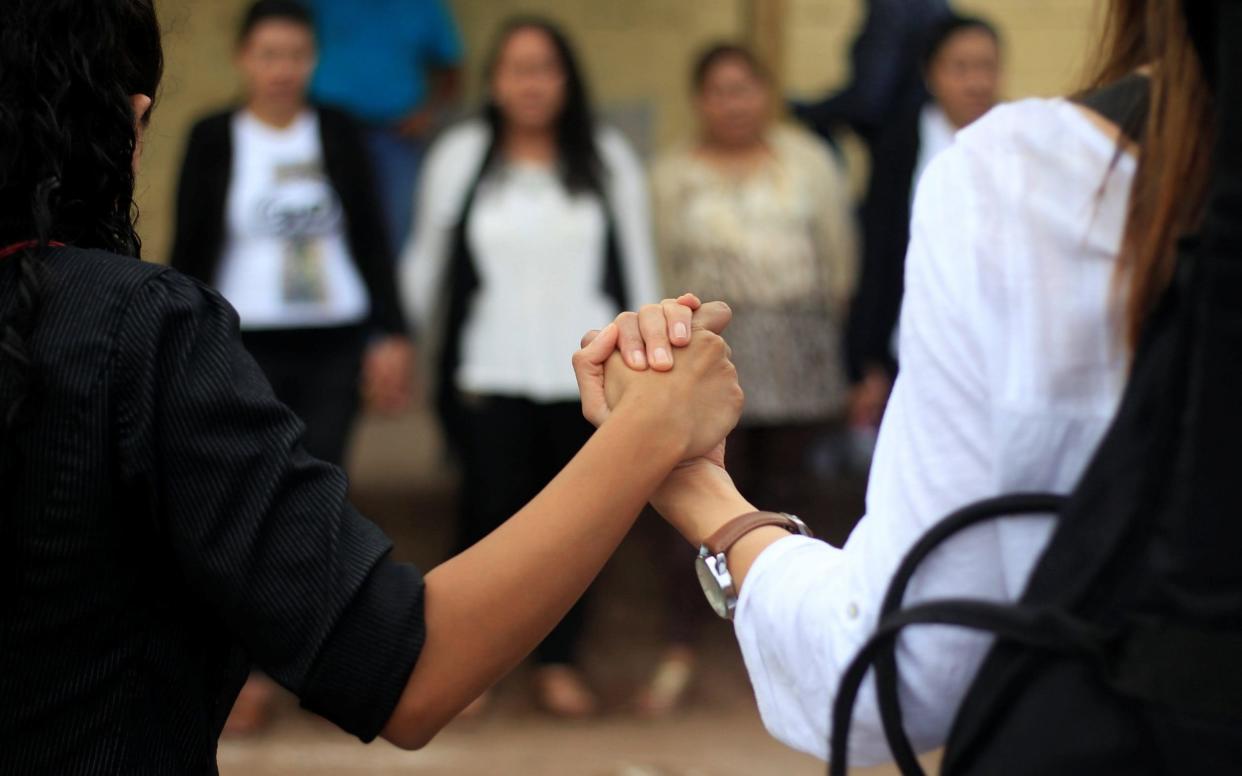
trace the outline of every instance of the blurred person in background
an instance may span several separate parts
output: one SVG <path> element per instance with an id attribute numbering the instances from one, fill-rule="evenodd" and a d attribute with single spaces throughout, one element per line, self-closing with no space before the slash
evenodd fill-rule
<path id="1" fill-rule="evenodd" d="M 319 65 L 312 81 L 312 94 L 318 102 L 337 106 L 351 113 L 364 127 L 364 136 L 377 175 L 393 256 L 398 255 L 411 230 L 418 173 L 427 144 L 459 99 L 463 49 L 457 27 L 445 0 L 307 0 L 316 18 L 320 47 Z"/>
<path id="2" fill-rule="evenodd" d="M 181 172 L 176 209 L 176 232 L 170 258 L 171 266 L 219 290 L 239 312 L 243 340 L 281 399 L 308 425 L 304 444 L 313 456 L 341 466 L 360 403 L 360 381 L 374 406 L 391 412 L 406 406 L 413 356 L 396 290 L 394 267 L 362 137 L 352 120 L 341 111 L 309 104 L 306 91 L 317 56 L 310 12 L 293 0 L 260 0 L 251 6 L 242 22 L 235 57 L 244 88 L 242 105 L 204 118 L 191 131 Z M 269 685 L 258 679 L 243 692 L 230 726 L 239 733 L 260 728 Z"/>
<path id="3" fill-rule="evenodd" d="M 725 300 L 735 312 L 729 338 L 748 397 L 741 426 L 729 439 L 730 467 L 740 481 L 759 492 L 759 502 L 806 506 L 813 448 L 834 433 L 847 401 L 840 341 L 857 262 L 856 239 L 847 179 L 827 147 L 804 130 L 773 123 L 773 90 L 768 74 L 749 49 L 723 43 L 706 50 L 693 69 L 692 87 L 700 134 L 694 143 L 661 156 L 653 173 L 658 248 L 667 288 L 692 288 L 710 298 Z M 641 712 L 660 713 L 674 708 L 690 681 L 694 613 L 701 609 L 695 589 L 682 585 L 676 594 L 671 648 L 639 702 Z M 680 538 L 669 544 L 684 553 Z"/>
<path id="4" fill-rule="evenodd" d="M 402 259 L 403 292 L 421 332 L 430 335 L 438 373 L 437 400 L 447 439 L 462 463 L 460 545 L 469 546 L 536 494 L 582 445 L 591 432 L 578 406 L 578 388 L 566 360 L 578 346 L 576 332 L 596 327 L 629 307 L 659 299 L 658 274 L 652 249 L 646 184 L 640 162 L 617 131 L 596 126 L 580 70 L 565 35 L 551 23 L 537 19 L 518 19 L 503 26 L 486 67 L 488 98 L 481 117 L 447 130 L 430 150 L 420 189 L 418 228 Z M 574 663 L 584 615 L 579 603 L 537 650 L 536 694 L 541 707 L 561 716 L 584 716 L 596 712 L 599 702 Z M 668 351 L 653 351 L 654 367 L 671 363 Z"/>
<path id="5" fill-rule="evenodd" d="M 914 191 L 924 170 L 935 156 L 953 144 L 955 133 L 985 115 L 1000 99 L 1002 59 L 1001 40 L 996 28 L 984 19 L 952 15 L 936 25 L 928 39 L 922 65 L 929 99 L 910 109 L 882 132 L 877 140 L 869 188 L 862 210 L 863 238 L 863 266 L 858 292 L 852 305 L 847 335 L 847 349 L 851 375 L 857 386 L 852 397 L 851 426 L 877 429 L 896 373 L 895 336 L 902 295 L 906 248 L 910 237 L 909 223 Z"/>
<path id="6" fill-rule="evenodd" d="M 847 86 L 818 102 L 791 104 L 793 114 L 830 143 L 839 129 L 846 127 L 860 136 L 874 152 L 874 141 L 892 119 L 925 99 L 924 87 L 919 70 L 919 54 L 922 43 L 934 26 L 951 14 L 949 0 L 869 0 L 864 24 L 851 49 L 851 79 Z"/>

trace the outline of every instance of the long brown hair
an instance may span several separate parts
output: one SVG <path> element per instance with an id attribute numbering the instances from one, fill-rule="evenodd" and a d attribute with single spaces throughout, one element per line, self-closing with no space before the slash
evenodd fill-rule
<path id="1" fill-rule="evenodd" d="M 1177 239 L 1197 229 L 1203 212 L 1210 171 L 1210 154 L 1215 138 L 1216 114 L 1212 96 L 1178 0 L 1111 0 L 1106 16 L 1105 39 L 1088 88 L 1102 87 L 1144 66 L 1151 68 L 1151 107 L 1128 208 L 1127 222 L 1121 247 L 1119 272 L 1125 301 L 1125 334 L 1131 347 L 1136 345 L 1147 317 L 1171 281 L 1175 267 Z"/>

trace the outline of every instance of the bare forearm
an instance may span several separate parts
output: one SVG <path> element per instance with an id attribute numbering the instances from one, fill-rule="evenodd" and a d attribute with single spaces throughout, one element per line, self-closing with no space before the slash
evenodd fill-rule
<path id="1" fill-rule="evenodd" d="M 581 595 L 626 534 L 645 503 L 679 458 L 679 449 L 663 434 L 650 434 L 651 424 L 635 422 L 636 407 L 631 413 L 614 415 L 555 480 L 532 502 L 484 540 L 430 572 L 426 580 L 426 644 L 397 709 L 383 734 L 398 745 L 420 747 L 475 697 L 509 671 L 529 653 Z"/>
<path id="2" fill-rule="evenodd" d="M 461 88 L 461 68 L 447 68 L 434 71 L 431 77 L 431 91 L 429 105 L 436 110 L 441 110 L 449 108 L 457 102 L 460 96 Z"/>
<path id="3" fill-rule="evenodd" d="M 662 515 L 677 527 L 689 542 L 697 548 L 705 539 L 736 517 L 756 511 L 755 507 L 737 490 L 728 474 L 714 466 L 699 463 L 673 473 L 652 503 Z M 740 590 L 751 567 L 760 554 L 770 545 L 791 534 L 779 527 L 765 527 L 751 532 L 735 543 L 728 553 L 728 564 L 732 578 Z"/>

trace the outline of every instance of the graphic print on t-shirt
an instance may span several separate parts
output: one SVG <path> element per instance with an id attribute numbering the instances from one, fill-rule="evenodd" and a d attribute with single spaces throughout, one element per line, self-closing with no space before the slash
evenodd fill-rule
<path id="1" fill-rule="evenodd" d="M 308 110 L 286 128 L 270 127 L 243 109 L 233 119 L 234 154 L 226 208 L 227 238 L 215 283 L 222 294 L 237 309 L 243 329 L 293 328 L 350 325 L 364 321 L 369 312 L 369 294 L 350 251 L 347 236 L 347 214 L 327 174 L 317 113 Z"/>
<path id="2" fill-rule="evenodd" d="M 323 304 L 327 299 L 324 239 L 340 228 L 342 216 L 340 202 L 318 163 L 275 164 L 272 187 L 257 202 L 256 212 L 260 228 L 283 242 L 282 297 L 286 304 Z"/>

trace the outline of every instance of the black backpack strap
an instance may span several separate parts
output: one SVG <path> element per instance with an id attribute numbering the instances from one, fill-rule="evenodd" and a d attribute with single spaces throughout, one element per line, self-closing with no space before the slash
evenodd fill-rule
<path id="1" fill-rule="evenodd" d="M 1118 126 L 1124 136 L 1133 143 L 1142 144 L 1150 107 L 1150 80 L 1147 76 L 1135 73 L 1124 77 L 1109 85 L 1094 91 L 1076 96 L 1072 101 L 1093 111 Z"/>
<path id="2" fill-rule="evenodd" d="M 1042 515 L 1059 516 L 1068 500 L 1065 496 L 1050 493 L 1011 494 L 981 501 L 963 508 L 945 518 L 930 529 L 908 552 L 891 579 L 879 615 L 881 626 L 900 610 L 910 581 L 918 568 L 933 551 L 947 540 L 969 527 L 997 518 Z M 899 672 L 896 657 L 896 638 L 880 647 L 874 661 L 878 707 L 886 736 L 895 761 L 904 773 L 920 773 L 917 757 L 904 730 L 898 692 Z"/>
<path id="3" fill-rule="evenodd" d="M 842 674 L 833 709 L 829 776 L 848 776 L 848 742 L 855 701 L 868 671 L 880 654 L 893 648 L 900 633 L 908 626 L 920 624 L 954 625 L 994 633 L 1000 638 L 1052 653 L 1103 656 L 1110 642 L 1111 633 L 1089 622 L 1078 619 L 1058 609 L 1024 606 L 970 599 L 952 599 L 929 602 L 898 611 L 885 619 Z M 904 776 L 924 774 L 917 761 L 899 764 Z"/>

